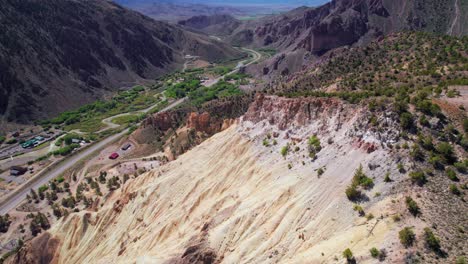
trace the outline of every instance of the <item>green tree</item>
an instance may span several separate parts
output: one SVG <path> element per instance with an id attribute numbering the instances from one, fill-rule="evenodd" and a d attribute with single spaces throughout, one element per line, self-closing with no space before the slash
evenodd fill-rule
<path id="1" fill-rule="evenodd" d="M 425 229 L 424 227 L 424 237 L 427 247 L 433 250 L 434 251 L 439 252 L 441 248 L 439 238 L 436 237 L 430 229 L 426 227 Z"/>
<path id="2" fill-rule="evenodd" d="M 378 258 L 380 253 L 378 249 L 374 247 L 370 249 L 370 253 L 373 258 Z"/>
<path id="3" fill-rule="evenodd" d="M 399 231 L 399 237 L 400 241 L 405 247 L 409 247 L 412 246 L 416 239 L 416 237 L 414 233 L 410 227 L 406 227 Z"/>
<path id="4" fill-rule="evenodd" d="M 344 258 L 349 262 L 350 262 L 354 261 L 354 257 L 352 252 L 348 247 L 347 249 L 343 251 L 343 254 L 342 252 L 343 258 Z"/>

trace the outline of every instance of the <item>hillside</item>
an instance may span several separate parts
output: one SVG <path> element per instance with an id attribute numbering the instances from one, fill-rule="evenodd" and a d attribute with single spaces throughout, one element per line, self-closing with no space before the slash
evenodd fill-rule
<path id="1" fill-rule="evenodd" d="M 422 31 L 444 34 L 446 33 L 459 36 L 468 34 L 463 21 L 467 16 L 459 11 L 467 9 L 466 5 L 463 1 L 449 0 L 426 1 L 420 0 L 409 2 L 401 0 L 396 1 L 380 0 L 375 1 L 367 0 L 352 1 L 348 0 L 335 0 L 316 8 L 299 8 L 290 12 L 283 14 L 245 23 L 234 32 L 231 41 L 240 44 L 249 44 L 255 46 L 268 46 L 282 50 L 305 49 L 314 53 L 320 54 L 337 47 L 359 43 L 367 43 L 374 38 L 391 33 L 405 30 Z"/>
<path id="2" fill-rule="evenodd" d="M 188 28 L 197 30 L 209 35 L 222 36 L 227 36 L 231 35 L 236 28 L 240 26 L 241 22 L 230 15 L 215 15 L 211 16 L 200 15 L 194 16 L 186 20 L 182 20 L 177 23 Z"/>
<path id="3" fill-rule="evenodd" d="M 60 204 L 45 205 L 54 209 L 53 227 L 39 228 L 40 234 L 15 251 L 5 263 L 34 263 L 38 260 L 55 263 L 239 263 L 445 263 L 465 263 L 467 243 L 466 197 L 468 162 L 467 70 L 468 48 L 466 39 L 422 33 L 396 33 L 375 41 L 364 47 L 343 48 L 327 54 L 302 72 L 278 79 L 263 93 L 238 95 L 208 102 L 196 108 L 192 106 L 151 116 L 128 138 L 135 144 L 159 144 L 160 151 L 144 157 L 93 168 L 77 168 L 77 180 L 69 180 L 56 186 L 59 190 L 67 184 L 70 191 Z M 33 197 L 23 204 L 34 208 Z M 15 212 L 16 217 L 25 217 L 26 212 Z"/>
<path id="4" fill-rule="evenodd" d="M 162 22 L 158 22 L 104 0 L 79 1 L 67 0 L 35 1 L 31 0 L 21 1 L 7 0 L 0 7 L 0 70 L 2 74 L 0 81 L 0 109 L 1 121 L 24 123 L 53 116 L 65 110 L 77 107 L 108 95 L 122 86 L 128 87 L 138 82 L 157 77 L 163 74 L 182 67 L 185 55 L 198 55 L 209 61 L 218 61 L 239 56 L 239 52 L 228 46 L 205 37 Z"/>

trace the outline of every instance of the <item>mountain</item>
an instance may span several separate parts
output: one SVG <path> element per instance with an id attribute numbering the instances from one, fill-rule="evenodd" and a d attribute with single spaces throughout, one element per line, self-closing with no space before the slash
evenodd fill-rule
<path id="1" fill-rule="evenodd" d="M 24 0 L 6 0 L 0 7 L 0 73 L 0 111 L 3 121 L 14 122 L 25 122 L 50 117 L 62 111 L 79 106 L 106 95 L 118 88 L 131 85 L 138 81 L 154 78 L 181 67 L 186 54 L 201 56 L 208 61 L 219 61 L 239 55 L 238 51 L 205 36 L 186 31 L 177 26 L 153 20 L 133 11 L 128 10 L 108 1 L 100 0 L 54 0 L 46 1 Z"/>
<path id="2" fill-rule="evenodd" d="M 176 21 L 187 19 L 193 16 L 198 16 L 202 15 L 206 16 L 226 14 L 229 14 L 237 16 L 243 16 L 247 14 L 246 10 L 245 10 L 240 7 L 217 5 L 208 5 L 201 3 L 194 3 L 163 1 L 146 1 L 140 2 L 116 1 L 127 7 L 135 10 L 157 20 L 173 22 L 178 22 Z"/>
<path id="3" fill-rule="evenodd" d="M 201 15 L 203 16 L 194 16 L 186 20 L 179 21 L 178 24 L 186 27 L 200 31 L 206 34 L 220 36 L 227 36 L 231 35 L 233 31 L 241 25 L 241 22 L 230 15 L 219 15 L 207 16 Z"/>
<path id="4" fill-rule="evenodd" d="M 258 47 L 266 47 L 277 50 L 280 54 L 268 62 L 257 66 L 256 72 L 262 72 L 264 67 L 268 68 L 265 72 L 277 72 L 281 74 L 300 70 L 303 64 L 307 64 L 309 59 L 319 56 L 330 50 L 347 45 L 364 45 L 375 39 L 389 34 L 393 32 L 408 31 L 421 31 L 459 36 L 468 34 L 468 27 L 465 22 L 468 18 L 468 6 L 465 1 L 451 0 L 438 0 L 434 1 L 418 0 L 409 2 L 404 0 L 334 0 L 316 8 L 301 7 L 286 13 L 242 23 L 226 40 L 235 45 Z"/>
<path id="5" fill-rule="evenodd" d="M 72 180 L 72 175 L 80 175 L 80 169 L 65 176 L 71 190 L 60 203 L 45 206 L 53 209 L 55 224 L 13 251 L 5 263 L 344 263 L 465 263 L 468 240 L 466 234 L 466 199 L 468 132 L 466 113 L 467 93 L 451 98 L 450 91 L 466 83 L 467 39 L 423 33 L 393 33 L 366 46 L 338 49 L 322 57 L 323 61 L 289 79 L 280 80 L 264 93 L 218 100 L 193 111 L 186 108 L 155 114 L 147 118 L 132 135 L 114 146 L 130 141 L 140 148 L 145 143 L 160 144 L 162 150 L 144 158 L 149 167 L 135 159 L 121 160 L 115 165 L 85 166 L 83 177 Z M 40 214 L 22 212 L 21 219 L 27 214 L 36 219 Z M 25 205 L 35 206 L 32 197 Z M 57 183 L 59 189 L 66 183 Z"/>
<path id="6" fill-rule="evenodd" d="M 437 33 L 449 33 L 453 35 L 464 35 L 468 33 L 468 29 L 464 23 L 466 13 L 459 12 L 467 8 L 466 4 L 458 1 L 446 0 L 429 1 L 421 0 L 409 2 L 402 0 L 393 1 L 383 0 L 336 0 L 316 8 L 301 8 L 288 13 L 258 21 L 247 23 L 236 31 L 232 39 L 239 44 L 248 44 L 256 46 L 270 46 L 282 49 L 297 49 L 302 48 L 317 53 L 321 53 L 328 50 L 345 45 L 349 45 L 360 42 L 368 42 L 375 37 L 402 30 L 413 30 Z"/>

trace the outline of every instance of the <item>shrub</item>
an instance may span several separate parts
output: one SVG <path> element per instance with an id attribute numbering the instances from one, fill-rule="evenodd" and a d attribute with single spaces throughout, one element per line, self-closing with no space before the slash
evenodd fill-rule
<path id="1" fill-rule="evenodd" d="M 393 181 L 392 180 L 390 177 L 390 173 L 388 171 L 385 176 L 384 181 L 384 182 L 388 183 Z"/>
<path id="2" fill-rule="evenodd" d="M 269 140 L 265 138 L 263 141 L 263 146 L 267 147 L 271 146 L 270 145 L 268 141 Z"/>
<path id="3" fill-rule="evenodd" d="M 464 162 L 458 162 L 454 163 L 454 167 L 461 173 L 466 173 L 467 171 L 467 166 L 468 160 Z"/>
<path id="4" fill-rule="evenodd" d="M 412 147 L 411 152 L 410 150 L 410 155 L 414 160 L 419 161 L 424 161 L 424 154 L 420 148 L 417 144 L 414 144 Z"/>
<path id="5" fill-rule="evenodd" d="M 398 171 L 401 173 L 405 173 L 406 171 L 403 164 L 402 163 L 398 163 L 397 166 Z"/>
<path id="6" fill-rule="evenodd" d="M 441 154 L 447 163 L 452 164 L 456 161 L 456 157 L 454 156 L 454 152 L 452 147 L 449 143 L 445 142 L 440 142 L 436 147 L 437 152 Z"/>
<path id="7" fill-rule="evenodd" d="M 403 246 L 408 247 L 412 246 L 416 239 L 416 237 L 414 233 L 410 227 L 406 227 L 399 231 L 399 237 L 400 241 Z"/>
<path id="8" fill-rule="evenodd" d="M 359 190 L 358 191 L 356 186 L 351 185 L 349 186 L 348 186 L 345 192 L 348 199 L 352 201 L 358 200 L 361 196 L 362 195 L 360 191 Z"/>
<path id="9" fill-rule="evenodd" d="M 352 184 L 353 185 L 357 187 L 359 185 L 363 186 L 366 189 L 370 189 L 373 185 L 374 184 L 372 179 L 366 176 L 368 175 L 364 174 L 362 164 L 360 164 L 353 177 Z"/>
<path id="10" fill-rule="evenodd" d="M 423 171 L 414 171 L 408 174 L 411 179 L 412 183 L 415 183 L 421 186 L 422 185 L 426 183 L 427 181 L 425 174 Z"/>
<path id="11" fill-rule="evenodd" d="M 310 137 L 308 141 L 309 150 L 310 152 L 314 152 L 316 153 L 320 151 L 322 147 L 321 146 L 320 140 L 314 135 Z"/>
<path id="12" fill-rule="evenodd" d="M 446 170 L 446 174 L 449 179 L 453 181 L 459 181 L 459 179 L 456 174 L 455 171 L 451 170 L 453 169 L 447 168 Z"/>
<path id="13" fill-rule="evenodd" d="M 353 206 L 353 210 L 358 212 L 359 214 L 359 216 L 364 216 L 365 214 L 364 210 L 363 210 L 362 206 L 356 204 Z"/>
<path id="14" fill-rule="evenodd" d="M 466 258 L 463 256 L 459 256 L 461 257 L 457 257 L 455 264 L 467 264 Z"/>
<path id="15" fill-rule="evenodd" d="M 450 192 L 456 195 L 461 195 L 461 191 L 459 190 L 455 184 L 451 184 L 449 188 L 450 188 Z"/>
<path id="16" fill-rule="evenodd" d="M 378 249 L 374 247 L 370 249 L 370 253 L 373 258 L 378 258 L 380 253 Z"/>
<path id="17" fill-rule="evenodd" d="M 10 226 L 11 223 L 10 216 L 7 214 L 3 216 L 0 215 L 0 233 L 4 233 L 8 232 L 8 230 Z"/>
<path id="18" fill-rule="evenodd" d="M 12 139 L 11 139 L 7 141 L 6 140 L 6 144 L 14 144 L 18 142 L 18 140 L 14 138 Z"/>
<path id="19" fill-rule="evenodd" d="M 406 130 L 410 130 L 413 126 L 414 121 L 413 120 L 413 116 L 408 112 L 403 112 L 400 116 L 400 124 L 402 128 Z"/>
<path id="20" fill-rule="evenodd" d="M 437 252 L 440 251 L 440 242 L 439 238 L 436 237 L 430 229 L 426 227 L 425 229 L 424 227 L 424 237 L 427 247 Z"/>
<path id="21" fill-rule="evenodd" d="M 410 213 L 414 216 L 416 216 L 420 214 L 420 209 L 416 202 L 410 197 L 406 197 L 406 202 L 405 200 L 408 209 Z"/>
<path id="22" fill-rule="evenodd" d="M 283 157 L 287 157 L 286 156 L 288 153 L 289 149 L 289 145 L 285 145 L 287 146 L 282 147 L 280 151 L 280 152 Z"/>
<path id="23" fill-rule="evenodd" d="M 324 175 L 322 174 L 326 171 L 322 168 L 324 167 L 320 167 L 317 171 L 318 178 L 319 177 L 322 175 Z"/>
<path id="24" fill-rule="evenodd" d="M 442 170 L 444 168 L 443 163 L 443 159 L 438 155 L 434 155 L 432 152 L 431 155 L 428 161 L 434 168 L 435 169 Z"/>
<path id="25" fill-rule="evenodd" d="M 349 263 L 349 261 L 353 261 L 354 259 L 352 251 L 348 248 L 347 249 L 343 251 L 342 256 L 343 254 L 343 258 L 345 258 Z"/>

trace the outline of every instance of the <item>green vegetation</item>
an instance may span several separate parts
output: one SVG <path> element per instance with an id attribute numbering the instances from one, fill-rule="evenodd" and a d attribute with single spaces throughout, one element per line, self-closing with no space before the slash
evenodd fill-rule
<path id="1" fill-rule="evenodd" d="M 366 176 L 368 175 L 364 174 L 362 164 L 360 164 L 353 177 L 352 184 L 352 185 L 357 186 L 361 186 L 365 188 L 366 189 L 370 189 L 372 188 L 374 184 L 372 179 Z"/>
<path id="2" fill-rule="evenodd" d="M 417 205 L 416 201 L 415 201 L 410 197 L 406 197 L 406 198 L 405 202 L 409 211 L 413 216 L 417 216 L 421 213 L 420 210 L 419 206 Z"/>
<path id="3" fill-rule="evenodd" d="M 287 145 L 281 148 L 280 153 L 283 157 L 286 157 L 287 153 L 288 155 L 289 150 L 289 146 L 287 143 Z"/>
<path id="4" fill-rule="evenodd" d="M 348 247 L 347 249 L 343 251 L 342 256 L 343 254 L 343 259 L 344 257 L 347 261 L 348 262 L 354 262 L 354 257 L 352 252 Z"/>
<path id="5" fill-rule="evenodd" d="M 332 58 L 319 67 L 314 69 L 293 81 L 289 83 L 270 88 L 272 93 L 288 97 L 298 97 L 302 96 L 317 97 L 337 97 L 355 104 L 368 98 L 370 111 L 383 110 L 385 106 L 393 106 L 393 110 L 398 114 L 401 127 L 409 133 L 417 132 L 416 116 L 421 116 L 419 120 L 423 126 L 429 125 L 427 116 L 433 116 L 439 118 L 444 118 L 439 106 L 432 101 L 432 97 L 437 97 L 444 90 L 449 93 L 453 93 L 448 87 L 452 85 L 467 83 L 466 71 L 468 67 L 466 37 L 459 38 L 435 35 L 427 33 L 402 32 L 388 37 L 381 41 L 377 41 L 363 47 L 351 49 Z M 326 92 L 322 90 L 332 84 L 338 84 L 335 92 Z M 411 104 L 416 108 L 416 113 L 409 109 Z M 466 126 L 468 130 L 468 120 Z"/>
<path id="6" fill-rule="evenodd" d="M 6 137 L 4 136 L 0 136 L 0 144 L 2 144 L 6 139 Z"/>
<path id="7" fill-rule="evenodd" d="M 6 215 L 0 216 L 0 233 L 4 233 L 8 232 L 9 227 L 11 223 L 10 217 L 7 213 Z"/>
<path id="8" fill-rule="evenodd" d="M 238 89 L 236 85 L 224 81 L 220 81 L 214 85 L 210 87 L 202 87 L 189 93 L 188 96 L 193 104 L 196 106 L 200 106 L 203 103 L 211 100 L 216 99 L 224 98 L 242 94 L 241 90 Z"/>
<path id="9" fill-rule="evenodd" d="M 83 137 L 82 137 L 78 135 L 73 133 L 68 133 L 70 134 L 67 134 L 58 140 L 57 143 L 63 141 L 66 145 L 70 145 L 73 144 L 73 140 L 83 140 Z"/>
<path id="10" fill-rule="evenodd" d="M 468 263 L 465 257 L 464 256 L 460 256 L 459 258 L 458 256 L 455 262 L 455 264 L 466 264 Z"/>
<path id="11" fill-rule="evenodd" d="M 32 213 L 27 216 L 30 218 L 32 218 L 32 220 L 30 224 L 30 229 L 33 236 L 35 236 L 41 232 L 41 230 L 46 230 L 50 228 L 50 226 L 49 222 L 47 218 L 43 213 L 39 212 L 35 215 Z"/>
<path id="12" fill-rule="evenodd" d="M 361 185 L 364 189 L 370 189 L 373 187 L 374 183 L 372 179 L 368 177 L 364 174 L 362 164 L 360 164 L 354 175 L 350 187 L 349 185 L 345 191 L 345 193 L 349 200 L 354 201 L 358 200 L 362 198 L 362 194 L 360 190 L 358 189 Z"/>
<path id="13" fill-rule="evenodd" d="M 70 154 L 73 150 L 80 147 L 80 145 L 78 144 L 76 144 L 72 143 L 74 144 L 68 145 L 52 152 L 53 155 L 57 155 L 66 156 Z"/>
<path id="14" fill-rule="evenodd" d="M 317 171 L 317 173 L 318 177 L 322 176 L 325 171 L 324 167 L 320 167 Z"/>
<path id="15" fill-rule="evenodd" d="M 181 98 L 185 97 L 191 92 L 196 90 L 201 87 L 201 82 L 199 79 L 192 75 L 193 76 L 188 76 L 185 80 L 179 83 L 175 84 L 174 84 L 167 89 L 165 93 L 167 97 L 172 98 Z"/>
<path id="16" fill-rule="evenodd" d="M 370 249 L 370 253 L 373 258 L 378 258 L 380 253 L 378 249 L 374 247 Z"/>
<path id="17" fill-rule="evenodd" d="M 384 181 L 386 183 L 392 182 L 392 179 L 390 177 L 390 173 L 388 172 L 385 174 Z"/>
<path id="18" fill-rule="evenodd" d="M 451 184 L 449 188 L 451 193 L 458 196 L 461 195 L 461 192 L 455 184 Z"/>
<path id="19" fill-rule="evenodd" d="M 416 239 L 416 237 L 413 231 L 410 227 L 406 227 L 399 231 L 399 238 L 402 245 L 408 248 L 409 247 L 413 245 Z"/>
<path id="20" fill-rule="evenodd" d="M 425 229 L 424 227 L 424 237 L 427 247 L 436 252 L 440 252 L 441 249 L 440 242 L 439 238 L 436 237 L 430 229 L 426 227 Z"/>
<path id="21" fill-rule="evenodd" d="M 317 137 L 318 136 L 313 135 L 308 139 L 308 143 L 309 157 L 313 159 L 317 158 L 316 157 L 316 154 L 322 149 L 320 141 Z"/>
<path id="22" fill-rule="evenodd" d="M 463 162 L 458 162 L 454 163 L 454 167 L 461 173 L 466 173 L 468 171 L 467 167 L 468 169 L 468 159 L 467 159 Z"/>
<path id="23" fill-rule="evenodd" d="M 79 129 L 84 132 L 95 132 L 103 128 L 102 119 L 121 113 L 132 112 L 144 109 L 156 103 L 160 100 L 154 96 L 157 92 L 153 91 L 146 91 L 144 87 L 140 86 L 136 86 L 131 89 L 120 92 L 111 99 L 107 101 L 99 100 L 93 103 L 88 104 L 81 107 L 76 110 L 64 112 L 55 118 L 41 122 L 43 126 L 57 125 L 62 126 L 67 130 Z"/>
<path id="24" fill-rule="evenodd" d="M 422 171 L 414 171 L 409 173 L 409 176 L 412 182 L 413 183 L 417 184 L 421 186 L 425 184 L 427 181 L 425 173 Z"/>
<path id="25" fill-rule="evenodd" d="M 447 168 L 446 171 L 445 171 L 448 178 L 453 181 L 459 181 L 459 178 L 457 176 L 455 171 L 449 168 Z"/>
<path id="26" fill-rule="evenodd" d="M 6 140 L 6 144 L 11 144 L 9 145 L 13 144 L 18 143 L 18 140 L 16 138 L 12 138 L 13 139 L 9 139 L 7 142 Z"/>
<path id="27" fill-rule="evenodd" d="M 117 117 L 111 120 L 111 122 L 120 125 L 125 125 L 137 123 L 143 119 L 145 115 L 125 115 L 123 116 Z"/>
<path id="28" fill-rule="evenodd" d="M 362 206 L 356 204 L 353 206 L 353 210 L 358 212 L 359 216 L 364 216 L 365 214 L 364 210 L 363 210 Z"/>
<path id="29" fill-rule="evenodd" d="M 261 48 L 259 49 L 258 50 L 258 51 L 266 54 L 270 57 L 271 57 L 277 54 L 277 50 L 272 48 Z"/>

